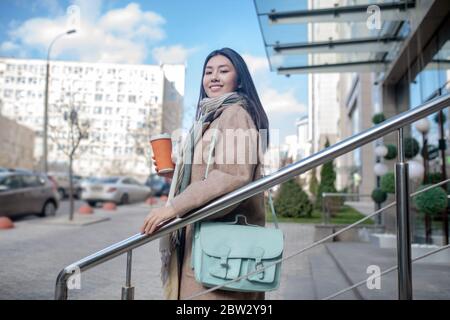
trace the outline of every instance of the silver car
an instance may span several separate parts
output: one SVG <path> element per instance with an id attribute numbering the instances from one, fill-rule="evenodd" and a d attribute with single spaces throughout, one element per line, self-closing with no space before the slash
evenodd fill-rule
<path id="1" fill-rule="evenodd" d="M 11 217 L 29 214 L 37 214 L 42 217 L 55 215 L 59 204 L 58 196 L 52 184 L 45 176 L 38 173 L 27 172 L 5 171 L 0 173 L 0 216 L 7 216 Z"/>
<path id="2" fill-rule="evenodd" d="M 108 177 L 106 178 L 98 178 L 82 182 L 82 192 L 81 199 L 86 201 L 90 206 L 95 206 L 97 202 L 114 202 L 118 204 L 128 204 L 126 203 L 145 201 L 150 196 L 151 192 L 150 188 L 140 183 L 132 177 Z"/>

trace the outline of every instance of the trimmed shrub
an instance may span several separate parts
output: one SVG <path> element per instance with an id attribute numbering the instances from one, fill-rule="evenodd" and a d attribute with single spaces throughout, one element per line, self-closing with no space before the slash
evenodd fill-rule
<path id="1" fill-rule="evenodd" d="M 387 144 L 386 147 L 388 151 L 384 159 L 388 160 L 392 160 L 396 158 L 397 156 L 397 147 L 395 145 L 391 144 Z"/>
<path id="2" fill-rule="evenodd" d="M 380 188 L 375 188 L 372 193 L 371 196 L 374 202 L 380 204 L 387 200 L 387 193 Z"/>
<path id="3" fill-rule="evenodd" d="M 405 138 L 404 139 L 404 145 L 405 157 L 408 159 L 414 158 L 419 152 L 419 148 L 420 149 L 418 141 L 415 138 L 409 137 Z"/>
<path id="4" fill-rule="evenodd" d="M 381 177 L 380 186 L 381 186 L 381 190 L 387 193 L 395 194 L 395 176 L 393 172 L 389 172 L 391 173 L 387 173 Z"/>
<path id="5" fill-rule="evenodd" d="M 384 121 L 385 121 L 385 117 L 383 113 L 376 113 L 378 114 L 374 114 L 372 118 L 372 122 L 375 126 L 376 125 Z"/>
<path id="6" fill-rule="evenodd" d="M 442 181 L 442 174 L 439 172 L 428 173 L 428 183 L 430 184 L 434 184 L 438 183 Z"/>
<path id="7" fill-rule="evenodd" d="M 284 217 L 301 217 L 303 216 L 310 217 L 312 213 L 313 206 L 308 197 L 306 193 L 302 190 L 301 186 L 297 183 L 295 179 L 292 179 L 282 184 L 279 192 L 277 196 L 274 200 L 274 207 L 277 214 Z"/>
<path id="8" fill-rule="evenodd" d="M 322 206 L 322 192 L 337 192 L 335 187 L 336 175 L 332 161 L 323 164 L 321 168 L 320 175 L 320 183 L 317 191 L 316 202 L 316 207 L 320 209 Z M 330 146 L 328 139 L 326 139 L 325 148 Z"/>
<path id="9" fill-rule="evenodd" d="M 414 200 L 416 205 L 417 209 L 421 212 L 428 215 L 436 215 L 441 213 L 447 206 L 447 195 L 443 188 L 439 187 L 435 187 L 416 196 Z M 423 185 L 418 189 L 421 190 L 431 185 Z"/>
<path id="10" fill-rule="evenodd" d="M 435 123 L 437 123 L 438 125 L 439 121 L 439 113 L 440 112 L 436 113 L 433 119 L 434 119 Z M 446 116 L 443 112 L 442 117 L 443 115 L 442 120 L 443 118 L 443 124 L 445 124 L 446 120 Z"/>
<path id="11" fill-rule="evenodd" d="M 317 196 L 318 189 L 319 185 L 316 174 L 316 168 L 313 168 L 311 171 L 311 178 L 309 184 L 309 190 L 312 195 L 314 198 L 314 200 Z"/>

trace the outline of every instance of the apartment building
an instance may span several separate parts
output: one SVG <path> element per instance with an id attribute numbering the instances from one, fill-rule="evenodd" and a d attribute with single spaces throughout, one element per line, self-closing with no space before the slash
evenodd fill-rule
<path id="1" fill-rule="evenodd" d="M 75 110 L 79 121 L 88 124 L 88 138 L 81 142 L 75 157 L 74 170 L 81 175 L 128 174 L 143 178 L 150 173 L 149 149 L 148 136 L 164 132 L 170 133 L 181 126 L 184 89 L 185 69 L 184 65 L 135 65 L 52 61 L 50 65 L 48 101 L 48 159 L 49 167 L 63 167 L 68 162 L 66 154 L 71 149 L 69 117 L 71 110 Z M 46 60 L 0 59 L 0 96 L 3 116 L 13 119 L 35 131 L 37 137 L 34 155 L 36 168 L 42 168 L 44 111 L 46 71 Z"/>

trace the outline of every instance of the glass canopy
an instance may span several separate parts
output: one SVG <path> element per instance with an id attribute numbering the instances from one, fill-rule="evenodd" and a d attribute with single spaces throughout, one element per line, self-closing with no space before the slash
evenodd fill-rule
<path id="1" fill-rule="evenodd" d="M 381 72 L 386 70 L 389 64 L 396 56 L 404 40 L 409 34 L 409 17 L 416 4 L 413 0 L 392 0 L 388 1 L 350 0 L 254 0 L 260 27 L 271 69 L 281 74 L 287 74 L 319 72 L 355 72 L 372 71 Z"/>

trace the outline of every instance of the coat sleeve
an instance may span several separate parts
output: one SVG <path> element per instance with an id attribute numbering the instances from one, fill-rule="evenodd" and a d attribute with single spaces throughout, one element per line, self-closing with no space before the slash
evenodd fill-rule
<path id="1" fill-rule="evenodd" d="M 253 120 L 245 109 L 239 105 L 234 105 L 225 109 L 218 119 L 218 137 L 216 144 L 213 163 L 209 168 L 209 172 L 207 178 L 203 180 L 193 182 L 182 192 L 171 200 L 171 204 L 179 217 L 196 208 L 203 206 L 212 200 L 228 193 L 253 181 L 254 173 L 258 160 L 258 135 Z M 220 217 L 228 213 L 231 210 L 225 210 L 222 212 L 214 215 L 214 219 Z M 207 160 L 207 154 L 202 157 Z M 203 136 L 207 136 L 208 129 Z M 209 143 L 206 149 L 209 150 Z"/>

